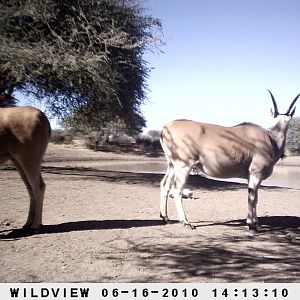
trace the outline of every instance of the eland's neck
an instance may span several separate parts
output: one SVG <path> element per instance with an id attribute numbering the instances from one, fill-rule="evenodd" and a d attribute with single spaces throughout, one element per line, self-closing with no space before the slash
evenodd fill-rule
<path id="1" fill-rule="evenodd" d="M 276 148 L 276 156 L 281 157 L 283 154 L 286 141 L 286 137 L 289 123 L 289 119 L 286 118 L 286 116 L 281 117 L 283 118 L 279 118 L 279 119 L 275 125 L 270 129 L 270 135 L 275 145 L 272 145 Z"/>

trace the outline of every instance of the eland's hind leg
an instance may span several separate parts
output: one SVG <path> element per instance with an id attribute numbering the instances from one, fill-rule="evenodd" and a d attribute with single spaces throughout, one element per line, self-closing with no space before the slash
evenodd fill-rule
<path id="1" fill-rule="evenodd" d="M 37 229 L 42 226 L 42 216 L 43 204 L 45 188 L 45 184 L 42 178 L 40 170 L 40 163 L 36 163 L 34 164 L 13 159 L 13 161 L 19 172 L 21 177 L 27 188 L 30 198 L 30 206 L 27 220 L 23 228 L 30 228 Z"/>
<path id="2" fill-rule="evenodd" d="M 170 190 L 174 181 L 174 176 L 175 176 L 173 164 L 170 162 L 169 161 L 166 174 L 162 180 L 160 184 L 160 194 L 161 192 L 160 198 L 161 196 L 160 205 L 160 216 L 166 224 L 169 220 L 169 219 L 167 215 L 167 203 Z"/>
<path id="3" fill-rule="evenodd" d="M 194 226 L 190 224 L 186 217 L 186 215 L 183 207 L 182 198 L 182 193 L 191 169 L 191 166 L 185 165 L 182 166 L 177 168 L 176 167 L 175 177 L 176 175 L 174 186 L 174 196 L 175 204 L 179 220 L 186 227 L 193 229 L 195 228 Z"/>

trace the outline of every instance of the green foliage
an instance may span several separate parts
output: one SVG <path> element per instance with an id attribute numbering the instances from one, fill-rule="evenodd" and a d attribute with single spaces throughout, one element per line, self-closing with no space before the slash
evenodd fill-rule
<path id="1" fill-rule="evenodd" d="M 146 63 L 143 59 L 144 52 L 158 46 L 162 40 L 155 35 L 160 33 L 161 25 L 158 20 L 146 15 L 138 0 L 67 0 L 63 1 L 51 0 L 11 0 L 0 2 L 0 94 L 6 94 L 12 91 L 19 91 L 44 102 L 50 112 L 57 117 L 66 118 L 72 124 L 84 124 L 94 128 L 101 126 L 116 118 L 122 120 L 128 127 L 138 131 L 145 125 L 145 121 L 139 107 L 145 100 L 147 87 L 145 81 L 149 73 Z"/>
<path id="2" fill-rule="evenodd" d="M 16 105 L 17 103 L 17 99 L 14 98 L 10 93 L 6 92 L 2 94 L 0 94 L 0 107 L 11 107 Z"/>
<path id="3" fill-rule="evenodd" d="M 298 117 L 294 118 L 290 121 L 289 129 L 287 135 L 287 142 L 286 147 L 291 154 L 296 155 L 300 155 L 300 118 Z"/>

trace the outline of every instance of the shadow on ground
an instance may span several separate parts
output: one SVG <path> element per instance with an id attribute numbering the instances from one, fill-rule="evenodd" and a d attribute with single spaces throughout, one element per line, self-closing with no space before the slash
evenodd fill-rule
<path id="1" fill-rule="evenodd" d="M 20 229 L 6 230 L 0 231 L 0 239 L 16 239 L 30 236 L 35 235 L 48 234 L 63 233 L 77 231 L 103 230 L 116 229 L 126 229 L 143 227 L 162 226 L 163 224 L 162 220 L 155 220 L 89 220 L 85 221 L 69 222 L 51 225 L 44 225 L 41 229 L 37 230 L 27 229 Z"/>
<path id="2" fill-rule="evenodd" d="M 204 226 L 234 226 L 233 230 L 225 231 L 214 236 L 200 231 L 198 235 L 174 236 L 167 236 L 163 239 L 149 238 L 143 241 L 134 239 L 125 241 L 129 246 L 128 252 L 132 254 L 128 259 L 128 264 L 133 256 L 138 258 L 135 263 L 137 268 L 148 270 L 142 280 L 148 282 L 163 282 L 170 278 L 175 282 L 300 282 L 300 271 L 299 267 L 300 253 L 299 249 L 300 245 L 299 234 L 300 218 L 296 217 L 265 217 L 260 220 L 265 230 L 258 234 L 254 234 L 241 227 L 244 220 L 233 220 L 228 222 L 208 224 Z M 116 253 L 120 250 L 116 244 L 109 252 Z M 110 254 L 105 258 L 114 261 L 114 254 Z M 139 278 L 132 278 L 128 281 L 139 282 Z"/>
<path id="3" fill-rule="evenodd" d="M 276 239 L 271 235 L 267 234 L 254 236 L 245 234 L 244 235 L 228 236 L 224 235 L 216 237 L 207 238 L 199 237 L 197 240 L 189 238 L 175 239 L 165 244 L 158 244 L 149 246 L 139 242 L 132 242 L 130 251 L 134 252 L 144 259 L 139 259 L 139 266 L 144 267 L 149 267 L 159 272 L 149 276 L 148 281 L 162 281 L 164 272 L 171 273 L 172 278 L 178 282 L 187 280 L 205 282 L 213 281 L 236 282 L 248 281 L 255 282 L 299 282 L 300 275 L 299 262 L 300 257 L 299 248 L 299 242 L 290 242 L 283 236 L 276 235 Z"/>
<path id="4" fill-rule="evenodd" d="M 11 239 L 24 237 L 34 235 L 59 233 L 63 233 L 75 231 L 105 230 L 114 229 L 126 229 L 144 227 L 162 226 L 164 225 L 163 221 L 159 219 L 155 220 L 138 220 L 91 220 L 71 222 L 49 225 L 44 225 L 40 230 L 22 229 L 4 230 L 0 231 L 0 239 Z M 296 234 L 298 234 L 300 229 L 300 218 L 292 216 L 277 216 L 273 217 L 263 217 L 259 218 L 259 222 L 262 228 L 257 234 L 273 231 L 282 233 L 287 230 Z M 199 222 L 193 223 L 196 228 L 220 226 L 231 227 L 247 227 L 244 219 L 240 219 L 236 220 L 232 220 L 220 222 Z M 178 221 L 170 221 L 169 224 L 174 224 L 179 223 Z M 186 230 L 191 230 L 187 228 Z"/>
<path id="5" fill-rule="evenodd" d="M 85 178 L 91 180 L 97 180 L 111 182 L 118 182 L 130 184 L 137 184 L 148 185 L 158 187 L 160 186 L 160 182 L 164 175 L 155 173 L 135 173 L 131 172 L 109 171 L 102 171 L 90 168 L 57 167 L 43 167 L 43 172 L 46 173 L 61 175 L 66 176 L 78 176 L 80 179 Z M 247 187 L 246 183 L 227 182 L 219 180 L 207 178 L 200 175 L 190 175 L 187 184 L 190 188 L 194 188 L 208 190 L 234 190 L 243 189 Z M 261 189 L 284 189 L 284 188 L 273 186 L 266 187 L 261 187 Z"/>
<path id="6" fill-rule="evenodd" d="M 300 229 L 300 217 L 292 216 L 273 216 L 269 217 L 258 217 L 259 223 L 262 227 L 262 232 L 267 231 L 277 231 L 289 229 Z M 196 227 L 203 227 L 220 226 L 237 227 L 241 226 L 245 226 L 245 219 L 240 219 L 236 220 L 233 220 L 221 222 L 210 222 L 212 223 L 202 222 L 196 223 Z"/>

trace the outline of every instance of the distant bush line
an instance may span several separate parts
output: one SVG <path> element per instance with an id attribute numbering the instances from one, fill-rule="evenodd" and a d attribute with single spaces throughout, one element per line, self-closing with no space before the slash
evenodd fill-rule
<path id="1" fill-rule="evenodd" d="M 139 134 L 133 137 L 126 134 L 122 132 L 117 132 L 113 134 L 109 134 L 93 131 L 84 134 L 77 132 L 73 130 L 68 130 L 56 129 L 52 131 L 50 142 L 57 144 L 71 144 L 75 140 L 81 140 L 89 150 L 90 149 L 96 151 L 102 151 L 106 152 L 110 151 L 115 152 L 127 152 L 139 154 L 149 154 L 157 156 L 162 154 L 162 150 L 159 139 L 159 131 L 151 131 L 145 134 Z"/>

